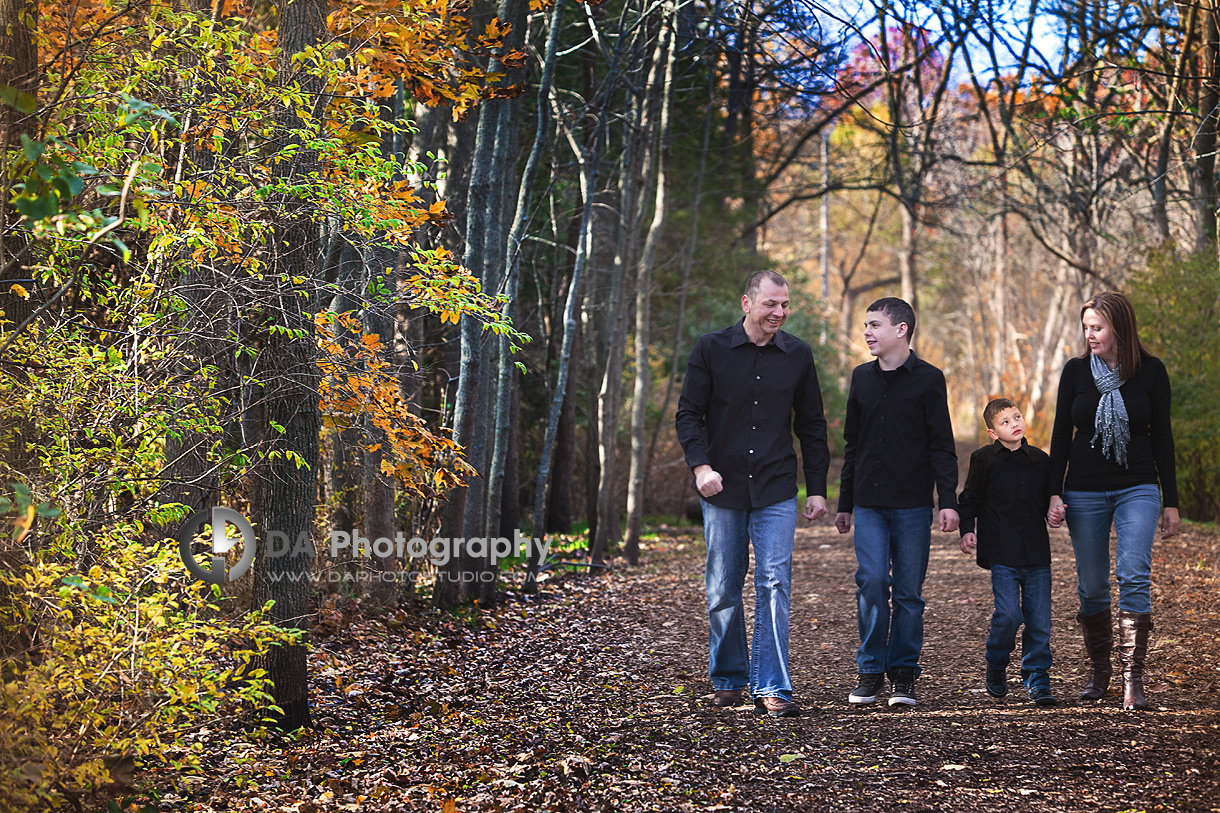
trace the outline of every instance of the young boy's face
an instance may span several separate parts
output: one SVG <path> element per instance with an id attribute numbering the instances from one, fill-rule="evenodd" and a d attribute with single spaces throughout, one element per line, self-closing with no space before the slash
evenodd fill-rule
<path id="1" fill-rule="evenodd" d="M 906 337 L 908 333 L 908 327 L 904 321 L 896 325 L 891 323 L 887 314 L 882 311 L 870 311 L 866 313 L 864 338 L 871 355 L 877 357 L 884 357 L 903 352 L 909 346 Z"/>
<path id="2" fill-rule="evenodd" d="M 1026 429 L 1024 418 L 1016 407 L 1009 407 L 993 417 L 993 426 L 987 430 L 990 438 L 1001 441 L 1007 446 L 1019 446 Z"/>

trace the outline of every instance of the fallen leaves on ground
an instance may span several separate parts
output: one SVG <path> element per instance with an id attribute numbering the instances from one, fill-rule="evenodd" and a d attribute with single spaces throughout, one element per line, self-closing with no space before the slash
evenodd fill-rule
<path id="1" fill-rule="evenodd" d="M 566 575 L 547 582 L 538 598 L 509 592 L 495 610 L 445 615 L 417 605 L 378 618 L 332 600 L 322 607 L 310 662 L 314 727 L 292 738 L 254 743 L 235 725 L 194 733 L 183 745 L 199 742 L 208 756 L 199 776 L 145 775 L 154 805 L 165 811 L 461 811 L 1056 810 L 1207 810 L 1215 807 L 1220 764 L 1220 604 L 1220 537 L 1213 529 L 1192 525 L 1154 549 L 1154 632 L 1147 675 L 1154 712 L 1122 712 L 1115 693 L 1096 706 L 1074 700 L 1083 682 L 1083 655 L 1075 626 L 1075 572 L 1066 533 L 1054 532 L 1054 688 L 1064 707 L 1038 710 L 1026 701 L 1014 664 L 1009 696 L 999 701 L 982 692 L 983 650 L 992 603 L 988 575 L 957 551 L 956 537 L 936 535 L 925 593 L 927 633 L 916 710 L 848 707 L 857 641 L 851 540 L 822 525 L 798 533 L 792 599 L 791 670 L 804 717 L 779 720 L 755 717 L 750 706 L 726 710 L 709 708 L 701 538 L 686 532 L 664 533 L 645 549 L 641 567 L 620 566 L 609 576 Z"/>

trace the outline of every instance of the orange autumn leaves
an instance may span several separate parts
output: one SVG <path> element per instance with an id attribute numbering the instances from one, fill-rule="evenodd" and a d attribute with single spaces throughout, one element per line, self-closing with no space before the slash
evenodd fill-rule
<path id="1" fill-rule="evenodd" d="M 460 456 L 460 447 L 453 441 L 429 430 L 424 420 L 410 411 L 409 404 L 401 398 L 397 379 L 386 359 L 386 349 L 379 336 L 361 333 L 360 319 L 353 315 L 322 312 L 316 318 L 320 349 L 321 403 L 324 425 L 329 430 L 339 431 L 352 427 L 360 427 L 364 418 L 385 434 L 386 446 L 370 443 L 366 437 L 363 443 L 367 451 L 382 451 L 382 473 L 395 479 L 406 493 L 421 499 L 435 496 L 450 488 L 464 484 L 464 477 L 473 472 Z"/>

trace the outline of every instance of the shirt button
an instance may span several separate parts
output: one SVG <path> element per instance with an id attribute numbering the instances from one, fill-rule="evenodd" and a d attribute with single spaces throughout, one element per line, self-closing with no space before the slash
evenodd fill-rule
<path id="1" fill-rule="evenodd" d="M 756 376 L 756 380 L 760 380 L 761 377 L 760 376 Z"/>
<path id="2" fill-rule="evenodd" d="M 754 450 L 752 449 L 748 451 L 750 452 L 748 453 L 753 454 L 754 452 Z"/>
<path id="3" fill-rule="evenodd" d="M 756 400 L 752 403 L 755 405 L 759 404 L 758 403 L 758 401 Z"/>
<path id="4" fill-rule="evenodd" d="M 753 475 L 751 474 L 752 475 L 748 475 L 749 480 L 750 479 L 753 479 Z"/>

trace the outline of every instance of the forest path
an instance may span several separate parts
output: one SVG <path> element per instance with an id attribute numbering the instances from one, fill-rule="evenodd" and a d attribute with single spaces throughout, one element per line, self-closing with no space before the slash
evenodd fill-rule
<path id="1" fill-rule="evenodd" d="M 839 536 L 825 521 L 797 532 L 790 663 L 803 716 L 793 719 L 758 718 L 750 710 L 709 708 L 701 535 L 686 528 L 647 543 L 640 568 L 620 565 L 609 578 L 567 575 L 546 582 L 541 600 L 512 595 L 492 613 L 439 614 L 422 606 L 379 619 L 360 619 L 357 605 L 326 602 L 319 612 L 311 664 L 315 729 L 279 743 L 246 742 L 237 728 L 203 732 L 208 776 L 157 778 L 163 810 L 557 811 L 1208 810 L 1220 809 L 1220 535 L 1196 525 L 1154 548 L 1154 623 L 1147 677 L 1152 712 L 1123 712 L 1114 693 L 1098 706 L 1076 702 L 1084 663 L 1075 623 L 1074 567 L 1066 533 L 1053 531 L 1054 614 L 1052 687 L 1065 706 L 1039 710 L 1027 701 L 1012 667 L 1009 697 L 996 701 L 983 692 L 983 647 L 992 604 L 988 575 L 957 550 L 956 535 L 935 534 L 926 588 L 926 640 L 916 709 L 856 708 L 845 701 L 854 683 L 856 634 L 851 536 Z"/>

